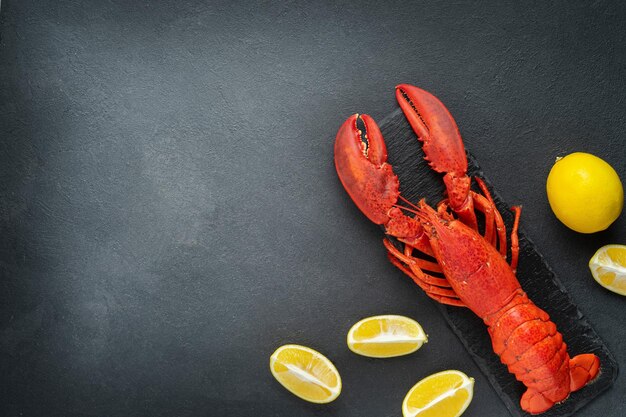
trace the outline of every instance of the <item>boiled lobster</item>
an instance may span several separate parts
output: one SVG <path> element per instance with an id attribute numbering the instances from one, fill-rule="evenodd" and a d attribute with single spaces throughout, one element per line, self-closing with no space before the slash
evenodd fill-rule
<path id="1" fill-rule="evenodd" d="M 432 298 L 444 304 L 467 307 L 481 318 L 487 326 L 494 350 L 512 374 L 528 388 L 520 399 L 521 409 L 533 414 L 542 413 L 591 381 L 599 374 L 600 362 L 595 354 L 580 354 L 570 359 L 565 342 L 547 313 L 535 305 L 522 289 L 515 275 L 518 254 L 517 233 L 521 209 L 514 206 L 515 218 L 511 232 L 511 261 L 507 263 L 506 228 L 486 186 L 480 179 L 475 178 L 482 194 L 471 190 L 471 179 L 466 175 L 467 163 L 464 147 L 455 122 L 447 109 L 435 96 L 414 86 L 401 85 L 396 88 L 399 103 L 423 145 L 424 152 L 432 168 L 443 173 L 448 196 L 434 209 L 422 200 L 414 205 L 400 195 L 398 178 L 387 161 L 386 145 L 380 130 L 372 118 L 366 115 L 353 115 L 339 128 L 334 148 L 337 173 L 344 187 L 354 202 L 371 221 L 384 226 L 386 234 L 400 242 L 403 248 L 399 249 L 387 238 L 383 240 L 391 262 L 409 276 Z M 484 214 L 484 231 L 480 234 L 476 214 L 477 209 Z"/>

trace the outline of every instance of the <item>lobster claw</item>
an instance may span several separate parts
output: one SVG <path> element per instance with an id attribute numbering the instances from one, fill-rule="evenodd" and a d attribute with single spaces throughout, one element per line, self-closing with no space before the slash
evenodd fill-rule
<path id="1" fill-rule="evenodd" d="M 408 84 L 396 85 L 396 98 L 402 110 L 418 137 L 423 143 L 423 149 L 427 159 L 434 170 L 441 173 L 454 173 L 458 176 L 464 176 L 467 170 L 467 159 L 462 139 L 457 126 L 451 114 L 441 101 L 429 92 Z"/>
<path id="2" fill-rule="evenodd" d="M 470 192 L 471 181 L 466 174 L 468 164 L 463 142 L 454 118 L 442 102 L 429 92 L 408 84 L 401 84 L 396 87 L 396 98 L 402 110 L 417 136 L 423 143 L 423 150 L 431 168 L 440 173 L 445 173 L 444 180 L 446 186 L 450 206 L 466 224 L 476 229 L 476 219 Z"/>
<path id="3" fill-rule="evenodd" d="M 373 119 L 367 115 L 354 114 L 347 119 L 340 128 L 337 134 L 334 149 L 334 157 L 337 173 L 345 189 L 359 209 L 373 222 L 377 224 L 386 224 L 389 220 L 389 213 L 399 196 L 399 182 L 391 167 L 387 162 L 387 152 L 382 133 Z M 359 127 L 362 123 L 364 127 L 363 132 Z"/>

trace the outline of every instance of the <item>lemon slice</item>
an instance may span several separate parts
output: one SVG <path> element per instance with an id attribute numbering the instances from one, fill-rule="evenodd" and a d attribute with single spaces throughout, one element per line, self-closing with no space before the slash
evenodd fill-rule
<path id="1" fill-rule="evenodd" d="M 464 412 L 470 403 L 473 397 L 473 391 L 474 379 L 457 370 L 447 370 L 429 376 L 423 379 L 413 386 L 404 399 L 402 406 L 403 417 L 458 417 Z"/>
<path id="2" fill-rule="evenodd" d="M 349 331 L 347 337 L 347 343 L 350 350 L 360 355 L 377 358 L 385 358 L 405 355 L 417 351 L 427 340 L 427 336 L 419 323 L 405 316 L 393 315 L 380 315 L 366 318 L 356 323 Z"/>
<path id="3" fill-rule="evenodd" d="M 594 278 L 597 282 L 605 288 L 621 295 L 626 295 L 626 245 L 621 245 L 613 244 L 601 247 L 593 256 L 589 262 L 589 267 Z"/>
<path id="4" fill-rule="evenodd" d="M 310 348 L 300 345 L 290 344 L 279 347 L 270 357 L 270 369 L 274 377 L 288 390 L 302 399 L 315 403 L 329 403 L 339 396 L 342 386 L 340 375 L 334 365 L 322 354 Z"/>

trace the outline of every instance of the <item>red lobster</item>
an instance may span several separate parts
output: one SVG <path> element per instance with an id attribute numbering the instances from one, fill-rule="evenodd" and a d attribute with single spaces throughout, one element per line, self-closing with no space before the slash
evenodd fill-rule
<path id="1" fill-rule="evenodd" d="M 506 262 L 506 228 L 484 183 L 476 178 L 483 195 L 470 190 L 471 179 L 466 175 L 467 162 L 463 144 L 454 120 L 443 104 L 430 93 L 413 86 L 403 85 L 397 87 L 397 97 L 404 112 L 423 144 L 423 148 L 432 168 L 443 173 L 448 195 L 434 210 L 422 200 L 416 206 L 400 196 L 398 179 L 388 162 L 385 143 L 377 124 L 367 115 L 352 115 L 339 129 L 334 147 L 337 173 L 344 187 L 355 203 L 370 220 L 385 227 L 386 234 L 394 237 L 404 245 L 400 251 L 387 239 L 383 240 L 391 262 L 409 276 L 432 298 L 445 304 L 467 307 L 480 317 L 488 327 L 494 351 L 508 368 L 527 388 L 520 401 L 521 409 L 533 414 L 542 413 L 594 379 L 599 374 L 600 362 L 595 354 L 582 354 L 570 358 L 561 335 L 547 313 L 535 305 L 522 289 L 515 275 L 518 254 L 517 233 L 521 209 L 514 206 L 515 218 L 511 234 L 511 265 Z M 486 219 L 483 237 L 478 231 L 475 210 L 481 211 Z M 436 262 L 419 257 L 419 253 L 433 257 Z M 356 123 L 363 123 L 364 131 L 360 130 Z"/>

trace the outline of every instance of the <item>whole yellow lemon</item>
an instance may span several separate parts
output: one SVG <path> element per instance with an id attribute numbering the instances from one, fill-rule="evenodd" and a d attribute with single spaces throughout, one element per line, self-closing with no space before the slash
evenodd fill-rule
<path id="1" fill-rule="evenodd" d="M 557 218 L 569 228 L 581 233 L 592 233 L 604 230 L 617 219 L 623 208 L 624 193 L 621 181 L 615 170 L 605 161 L 591 154 L 577 152 L 557 159 L 548 176 L 546 186 L 547 194 L 550 205 Z"/>

